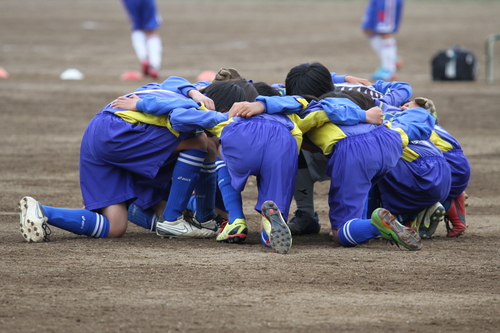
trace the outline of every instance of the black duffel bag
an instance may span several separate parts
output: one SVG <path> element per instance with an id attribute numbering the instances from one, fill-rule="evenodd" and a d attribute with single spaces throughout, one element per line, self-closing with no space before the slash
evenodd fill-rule
<path id="1" fill-rule="evenodd" d="M 432 58 L 432 79 L 436 81 L 470 81 L 475 80 L 477 71 L 476 67 L 477 63 L 476 56 L 469 50 L 456 46 L 454 46 L 448 49 L 440 51 Z"/>

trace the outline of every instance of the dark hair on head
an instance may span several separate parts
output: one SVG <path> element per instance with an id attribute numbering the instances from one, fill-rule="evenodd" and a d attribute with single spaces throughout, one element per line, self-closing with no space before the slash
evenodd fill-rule
<path id="1" fill-rule="evenodd" d="M 277 89 L 272 87 L 272 86 L 262 81 L 258 82 L 254 82 L 253 85 L 254 87 L 257 91 L 259 95 L 266 96 L 281 96 L 281 95 Z"/>
<path id="2" fill-rule="evenodd" d="M 319 99 L 330 98 L 347 98 L 358 105 L 364 110 L 367 110 L 374 107 L 374 102 L 373 98 L 369 95 L 359 91 L 354 90 L 350 90 L 340 91 L 335 91 L 329 92 L 319 97 Z"/>
<path id="3" fill-rule="evenodd" d="M 246 101 L 250 102 L 254 102 L 256 98 L 259 94 L 252 83 L 251 83 L 245 79 L 231 79 L 227 81 L 234 83 L 240 87 L 241 87 L 244 92 L 246 97 Z"/>
<path id="4" fill-rule="evenodd" d="M 288 95 L 309 95 L 317 97 L 335 89 L 330 72 L 325 66 L 317 62 L 312 63 L 304 63 L 294 67 L 288 73 L 285 81 L 286 93 Z"/>
<path id="5" fill-rule="evenodd" d="M 228 81 L 217 81 L 212 83 L 208 86 L 200 91 L 213 100 L 215 105 L 216 111 L 222 112 L 226 112 L 231 108 L 234 103 L 239 102 L 246 101 L 246 96 L 242 88 L 236 84 L 232 82 Z"/>

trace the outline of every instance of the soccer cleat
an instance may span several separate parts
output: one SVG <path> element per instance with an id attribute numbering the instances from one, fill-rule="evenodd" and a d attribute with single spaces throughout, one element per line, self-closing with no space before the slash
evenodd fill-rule
<path id="1" fill-rule="evenodd" d="M 295 215 L 292 219 L 288 221 L 288 227 L 292 235 L 309 234 L 316 234 L 320 232 L 321 226 L 319 223 L 318 215 L 315 211 L 314 218 L 307 212 L 300 210 L 296 210 L 294 214 Z"/>
<path id="2" fill-rule="evenodd" d="M 199 224 L 202 229 L 207 229 L 216 232 L 218 232 L 218 228 L 219 229 L 217 221 L 215 219 L 211 219 L 209 220 L 204 222 L 200 222 Z"/>
<path id="3" fill-rule="evenodd" d="M 239 243 L 245 241 L 248 233 L 248 230 L 245 219 L 235 219 L 232 224 L 228 222 L 224 224 L 224 225 L 216 239 L 218 242 L 231 243 Z"/>
<path id="4" fill-rule="evenodd" d="M 381 233 L 381 237 L 395 243 L 399 246 L 399 244 L 410 250 L 420 250 L 422 247 L 422 242 L 416 230 L 411 228 L 405 227 L 399 223 L 389 211 L 382 208 L 378 208 L 372 213 L 371 222 Z"/>
<path id="5" fill-rule="evenodd" d="M 464 191 L 462 194 L 457 197 L 452 199 L 448 210 L 446 213 L 445 218 L 447 233 L 447 237 L 458 237 L 464 234 L 468 226 L 466 222 L 466 218 L 465 201 L 466 195 Z"/>
<path id="6" fill-rule="evenodd" d="M 272 201 L 265 201 L 261 208 L 263 218 L 261 225 L 261 239 L 265 246 L 270 246 L 275 253 L 285 254 L 289 252 L 292 245 L 292 235 L 277 205 Z"/>
<path id="7" fill-rule="evenodd" d="M 373 80 L 377 80 L 392 81 L 397 79 L 397 73 L 393 72 L 390 71 L 383 68 L 378 68 L 371 76 L 371 77 Z"/>
<path id="8" fill-rule="evenodd" d="M 157 222 L 156 227 L 156 234 L 162 238 L 166 237 L 173 238 L 210 238 L 216 236 L 217 232 L 213 230 L 201 227 L 202 226 L 195 225 L 185 220 L 183 216 L 178 217 L 176 221 L 171 222 L 165 220 L 162 215 Z"/>
<path id="9" fill-rule="evenodd" d="M 396 71 L 398 71 L 403 67 L 404 63 L 405 62 L 401 59 L 403 58 L 397 57 L 395 65 L 396 69 Z"/>
<path id="10" fill-rule="evenodd" d="M 33 198 L 26 196 L 19 202 L 20 214 L 20 231 L 24 238 L 28 242 L 36 242 L 49 241 L 50 229 L 46 223 L 48 219 L 44 214 L 40 203 Z"/>
<path id="11" fill-rule="evenodd" d="M 215 215 L 211 217 L 208 221 L 203 222 L 199 222 L 195 215 L 195 213 L 188 209 L 183 212 L 183 216 L 184 220 L 199 228 L 211 230 L 215 232 L 218 232 L 221 226 L 225 221 L 226 220 L 219 215 Z"/>
<path id="12" fill-rule="evenodd" d="M 447 237 L 458 237 L 464 234 L 466 229 L 468 228 L 468 224 L 459 224 L 453 225 L 452 221 L 446 217 L 445 219 L 447 230 Z"/>
<path id="13" fill-rule="evenodd" d="M 267 247 L 271 247 L 270 242 L 271 224 L 269 220 L 263 216 L 261 216 L 261 230 L 260 235 L 262 244 Z"/>
<path id="14" fill-rule="evenodd" d="M 141 63 L 141 70 L 143 75 L 146 76 L 148 75 L 148 73 L 150 65 L 149 60 L 143 60 Z"/>
<path id="15" fill-rule="evenodd" d="M 152 67 L 149 67 L 148 71 L 148 75 L 152 78 L 154 79 L 158 79 L 159 77 L 159 71 L 156 69 Z"/>
<path id="16" fill-rule="evenodd" d="M 433 237 L 439 223 L 444 220 L 445 211 L 444 207 L 439 202 L 423 210 L 419 213 L 417 217 L 419 234 L 421 238 L 425 238 L 429 239 Z"/>

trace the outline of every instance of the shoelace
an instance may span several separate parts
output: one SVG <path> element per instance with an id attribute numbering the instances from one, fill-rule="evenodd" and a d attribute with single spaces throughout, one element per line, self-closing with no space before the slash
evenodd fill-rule
<path id="1" fill-rule="evenodd" d="M 44 232 L 44 237 L 43 241 L 48 242 L 50 241 L 49 237 L 51 234 L 51 230 L 47 223 L 43 223 L 42 226 L 42 228 Z"/>
<path id="2" fill-rule="evenodd" d="M 219 230 L 219 233 L 222 233 L 224 229 L 228 223 L 229 221 L 227 220 L 222 221 L 219 225 L 218 223 Z"/>
<path id="3" fill-rule="evenodd" d="M 221 216 L 220 214 L 217 214 L 215 218 L 216 224 L 218 228 L 223 228 L 229 221 Z"/>
<path id="4" fill-rule="evenodd" d="M 193 212 L 187 210 L 185 214 L 183 214 L 184 220 L 194 227 L 199 228 L 197 229 L 202 229 L 201 223 L 195 219 Z"/>

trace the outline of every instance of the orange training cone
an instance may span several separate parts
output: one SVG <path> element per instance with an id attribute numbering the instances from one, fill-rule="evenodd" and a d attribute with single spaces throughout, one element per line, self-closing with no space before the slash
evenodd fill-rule
<path id="1" fill-rule="evenodd" d="M 9 75 L 9 74 L 4 68 L 0 67 L 0 79 L 7 79 Z"/>
<path id="2" fill-rule="evenodd" d="M 143 78 L 143 76 L 140 72 L 136 71 L 130 70 L 125 72 L 120 76 L 120 80 L 125 81 L 136 81 L 144 79 Z"/>

